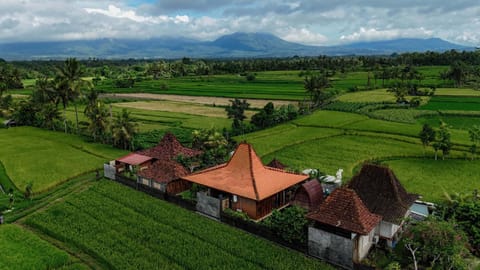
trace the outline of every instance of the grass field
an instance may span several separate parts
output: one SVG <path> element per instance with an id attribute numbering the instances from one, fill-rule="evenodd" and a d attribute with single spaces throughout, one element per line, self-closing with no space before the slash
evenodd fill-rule
<path id="1" fill-rule="evenodd" d="M 30 232 L 15 225 L 0 225 L 0 269 L 10 270 L 37 269 L 77 269 L 79 270 L 88 268 L 77 260 L 70 257 L 69 254 L 56 248 L 52 245 Z"/>
<path id="2" fill-rule="evenodd" d="M 160 200 L 109 181 L 97 182 L 93 187 L 66 200 L 28 218 L 26 224 L 85 252 L 98 261 L 104 268 L 127 269 L 295 269 L 332 269 L 319 261 L 308 258 L 302 254 L 288 250 L 234 228 L 214 221 Z"/>
<path id="3" fill-rule="evenodd" d="M 27 184 L 33 183 L 33 192 L 40 192 L 52 187 L 61 182 L 67 179 L 90 170 L 100 168 L 105 161 L 119 157 L 127 152 L 119 150 L 106 145 L 94 144 L 84 142 L 83 138 L 72 135 L 67 135 L 60 132 L 54 132 L 28 127 L 17 127 L 8 129 L 0 129 L 0 143 L 2 146 L 2 151 L 0 151 L 0 160 L 4 165 L 6 173 L 15 184 L 20 191 L 24 191 Z"/>
<path id="4" fill-rule="evenodd" d="M 480 160 L 473 161 L 467 160 L 436 160 L 419 158 L 421 159 L 401 159 L 384 161 L 389 167 L 393 169 L 395 173 L 407 190 L 417 193 L 422 195 L 424 200 L 431 201 L 439 201 L 444 199 L 444 193 L 452 194 L 453 193 L 459 193 L 470 194 L 475 189 L 479 190 L 480 186 L 478 169 L 480 168 Z"/>

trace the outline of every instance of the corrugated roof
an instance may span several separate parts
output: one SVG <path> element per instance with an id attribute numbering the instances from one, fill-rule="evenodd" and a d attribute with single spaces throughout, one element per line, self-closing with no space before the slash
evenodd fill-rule
<path id="1" fill-rule="evenodd" d="M 381 216 L 371 213 L 354 190 L 346 188 L 338 188 L 331 194 L 330 194 L 317 210 L 307 215 L 308 218 L 322 224 L 340 228 L 344 230 L 364 235 L 368 234 L 382 220 Z"/>
<path id="2" fill-rule="evenodd" d="M 373 164 L 367 164 L 362 167 L 360 172 L 352 178 L 348 185 L 349 188 L 354 189 L 371 212 L 382 216 L 384 220 L 396 224 L 400 224 L 405 215 L 408 210 L 418 197 L 418 194 L 409 194 L 400 183 L 392 170 L 387 167 Z"/>
<path id="3" fill-rule="evenodd" d="M 264 166 L 251 145 L 245 143 L 241 143 L 228 163 L 211 168 L 183 177 L 181 178 L 192 182 L 251 199 L 259 201 L 306 180 L 309 176 L 291 173 L 281 170 Z"/>
<path id="4" fill-rule="evenodd" d="M 127 164 L 132 165 L 137 165 L 141 164 L 150 160 L 152 160 L 152 157 L 147 156 L 135 153 L 131 153 L 127 155 L 116 160 L 116 161 Z"/>

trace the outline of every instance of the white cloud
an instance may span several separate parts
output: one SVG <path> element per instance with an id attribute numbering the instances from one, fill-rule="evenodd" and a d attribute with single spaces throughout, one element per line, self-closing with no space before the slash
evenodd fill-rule
<path id="1" fill-rule="evenodd" d="M 321 34 L 315 33 L 305 28 L 299 28 L 301 29 L 293 28 L 293 27 L 289 29 L 287 33 L 283 35 L 280 37 L 288 41 L 312 45 L 321 45 L 325 44 L 328 40 L 328 38 Z"/>
<path id="2" fill-rule="evenodd" d="M 340 40 L 349 42 L 362 41 L 384 40 L 400 38 L 414 37 L 421 38 L 432 37 L 433 32 L 431 30 L 427 30 L 422 27 L 414 29 L 388 29 L 380 30 L 373 28 L 367 28 L 361 27 L 358 31 L 348 35 L 341 35 Z"/>

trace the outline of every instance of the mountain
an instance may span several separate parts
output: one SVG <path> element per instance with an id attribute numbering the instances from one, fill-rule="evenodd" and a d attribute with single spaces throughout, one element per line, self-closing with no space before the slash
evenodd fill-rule
<path id="1" fill-rule="evenodd" d="M 200 41 L 191 39 L 174 37 L 165 37 L 140 40 L 118 39 L 109 39 L 41 42 L 28 42 L 0 44 L 0 58 L 11 60 L 50 59 L 59 59 L 68 57 L 87 58 L 91 57 L 111 59 L 128 58 L 180 58 L 184 57 L 201 58 L 286 57 L 297 55 L 302 56 L 333 55 L 385 55 L 394 53 L 411 52 L 457 50 L 474 50 L 471 48 L 451 43 L 437 38 L 425 39 L 401 39 L 382 41 L 365 42 L 333 46 L 309 46 L 286 41 L 268 33 L 236 33 L 223 36 L 213 41 Z"/>
<path id="2" fill-rule="evenodd" d="M 365 50 L 374 53 L 378 52 L 385 53 L 385 52 L 389 53 L 414 52 L 437 51 L 458 50 L 471 50 L 472 48 L 460 45 L 454 44 L 438 38 L 421 39 L 409 38 L 402 38 L 393 40 L 379 41 L 365 42 L 355 43 L 343 46 L 345 48 L 356 50 Z"/>

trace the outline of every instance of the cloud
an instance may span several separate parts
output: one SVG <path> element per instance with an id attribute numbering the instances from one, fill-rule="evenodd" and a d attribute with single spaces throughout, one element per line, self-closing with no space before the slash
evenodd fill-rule
<path id="1" fill-rule="evenodd" d="M 282 35 L 280 35 L 280 37 L 288 41 L 299 43 L 314 45 L 321 45 L 325 44 L 328 40 L 328 38 L 321 34 L 315 33 L 310 31 L 310 30 L 303 28 L 299 29 L 295 28 L 290 28 L 286 34 Z"/>
<path id="2" fill-rule="evenodd" d="M 392 1 L 376 0 L 304 0 L 300 1 L 274 0 L 257 1 L 253 0 L 200 0 L 196 1 L 184 0 L 84 0 L 80 1 L 62 0 L 1 0 L 0 5 L 0 42 L 109 38 L 146 38 L 164 36 L 180 36 L 205 40 L 213 40 L 221 35 L 237 32 L 269 32 L 290 41 L 313 45 L 327 45 L 366 40 L 390 39 L 400 37 L 438 37 L 452 41 L 476 46 L 480 45 L 480 20 L 480 2 L 471 0 L 444 1 L 432 0 L 419 1 L 415 0 Z"/>
<path id="3" fill-rule="evenodd" d="M 380 30 L 373 28 L 366 29 L 368 28 L 361 27 L 358 31 L 353 33 L 349 35 L 341 35 L 340 40 L 349 42 L 362 41 L 385 40 L 400 38 L 407 38 L 412 37 L 421 38 L 432 37 L 433 31 L 426 30 L 422 27 L 415 29 L 390 29 Z"/>

